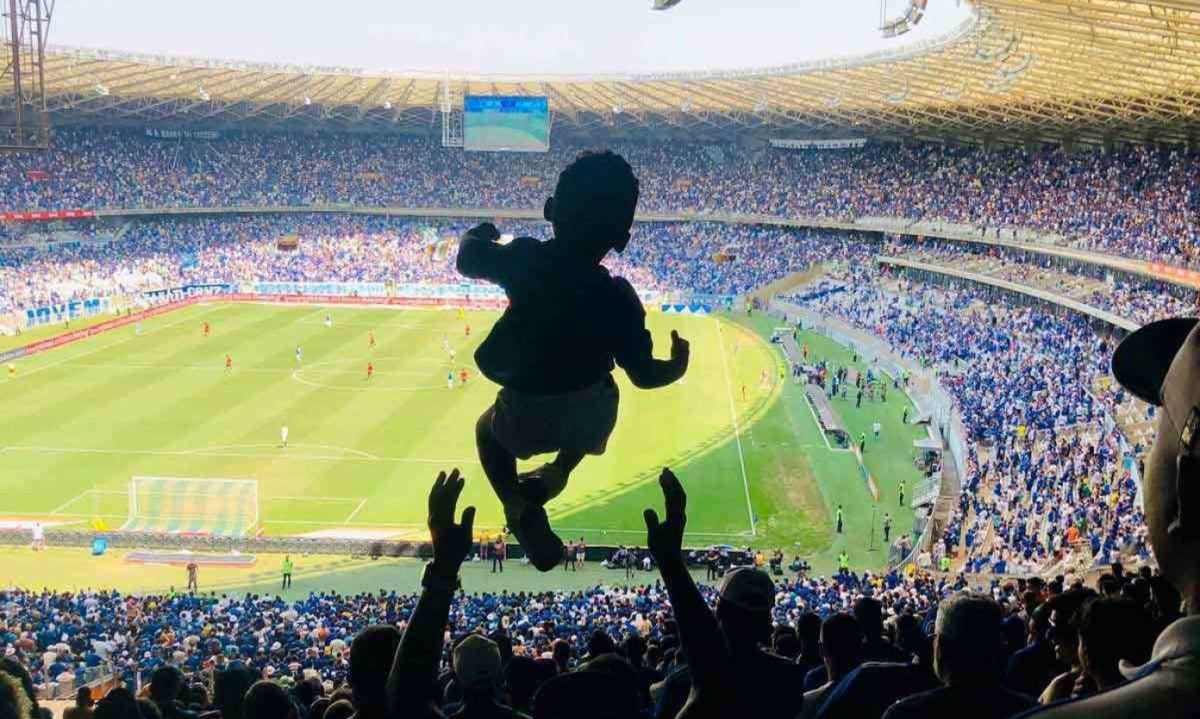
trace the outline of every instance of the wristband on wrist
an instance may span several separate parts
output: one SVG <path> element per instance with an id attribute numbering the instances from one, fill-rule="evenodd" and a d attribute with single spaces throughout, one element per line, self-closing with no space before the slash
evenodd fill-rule
<path id="1" fill-rule="evenodd" d="M 441 591 L 452 594 L 457 588 L 458 582 L 457 573 L 451 573 L 447 572 L 432 562 L 426 564 L 422 574 L 421 583 L 422 588 L 428 590 Z"/>

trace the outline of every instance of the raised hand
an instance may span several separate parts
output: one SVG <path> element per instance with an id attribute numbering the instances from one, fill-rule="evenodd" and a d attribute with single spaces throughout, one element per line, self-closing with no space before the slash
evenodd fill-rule
<path id="1" fill-rule="evenodd" d="M 687 368 L 690 356 L 690 343 L 679 335 L 677 331 L 672 330 L 671 335 L 671 347 L 670 352 L 672 361 L 682 366 L 685 371 Z"/>
<path id="2" fill-rule="evenodd" d="M 472 547 L 475 507 L 471 506 L 463 510 L 460 523 L 455 524 L 454 517 L 457 502 L 465 483 L 458 469 L 453 469 L 448 477 L 445 472 L 440 472 L 430 492 L 428 502 L 428 524 L 431 534 L 434 558 L 433 563 L 440 568 L 456 573 Z"/>
<path id="3" fill-rule="evenodd" d="M 647 509 L 643 512 L 647 530 L 647 545 L 660 566 L 668 562 L 682 562 L 682 545 L 686 521 L 686 494 L 678 479 L 669 468 L 664 468 L 660 475 L 659 482 L 665 501 L 666 517 L 661 523 L 655 510 Z"/>
<path id="4" fill-rule="evenodd" d="M 501 235 L 493 223 L 489 222 L 483 222 L 468 231 L 469 235 L 480 238 L 485 240 L 494 242 L 500 239 Z"/>

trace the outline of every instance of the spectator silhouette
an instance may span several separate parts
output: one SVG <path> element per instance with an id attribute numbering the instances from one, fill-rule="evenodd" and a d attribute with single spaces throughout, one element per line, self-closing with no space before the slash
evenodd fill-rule
<path id="1" fill-rule="evenodd" d="M 984 719 L 1009 717 L 1033 705 L 1032 699 L 1000 686 L 1003 643 L 1001 627 L 1002 613 L 999 605 L 989 598 L 964 594 L 959 594 L 943 601 L 939 608 L 935 625 L 934 654 L 935 672 L 945 686 L 914 695 L 896 703 L 884 715 L 885 719 L 899 719 L 967 716 Z"/>
<path id="2" fill-rule="evenodd" d="M 246 719 L 297 719 L 298 713 L 296 705 L 288 691 L 278 683 L 270 680 L 261 680 L 251 686 L 245 697 L 243 714 Z"/>
<path id="3" fill-rule="evenodd" d="M 374 625 L 366 628 L 351 642 L 347 680 L 353 694 L 353 702 L 356 708 L 355 719 L 387 719 L 387 693 L 386 688 L 389 671 L 400 642 L 400 633 L 395 627 L 388 625 Z"/>
<path id="4" fill-rule="evenodd" d="M 677 477 L 668 469 L 663 469 L 659 481 L 665 499 L 666 515 L 661 522 L 656 511 L 648 508 L 644 513 L 650 550 L 660 570 L 674 609 L 681 645 L 689 660 L 691 687 L 689 699 L 678 714 L 678 718 L 750 716 L 762 719 L 777 717 L 795 718 L 802 706 L 804 696 L 798 691 L 762 691 L 762 687 L 800 687 L 804 673 L 802 667 L 764 650 L 771 637 L 771 612 L 775 597 L 774 583 L 764 571 L 741 567 L 726 574 L 721 583 L 715 613 L 708 608 L 683 560 L 682 542 L 686 519 L 686 495 Z"/>
<path id="5" fill-rule="evenodd" d="M 803 698 L 804 706 L 800 716 L 804 718 L 816 717 L 824 705 L 825 700 L 833 687 L 862 662 L 863 638 L 859 623 L 850 615 L 843 613 L 837 613 L 825 619 L 820 628 L 820 650 L 823 660 L 826 681 L 815 689 L 805 692 Z"/>
<path id="6" fill-rule="evenodd" d="M 171 666 L 162 666 L 155 670 L 152 675 L 149 687 L 149 698 L 158 709 L 164 719 L 197 719 L 197 714 L 180 706 L 180 698 L 184 690 L 184 678 L 182 673 L 178 668 Z"/>

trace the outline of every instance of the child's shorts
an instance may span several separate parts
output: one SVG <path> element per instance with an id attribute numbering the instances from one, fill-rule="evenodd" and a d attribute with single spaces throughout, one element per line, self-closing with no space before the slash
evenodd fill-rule
<path id="1" fill-rule="evenodd" d="M 536 455 L 562 451 L 599 455 L 605 452 L 608 439 L 616 423 L 619 394 L 611 375 L 593 385 L 580 390 L 554 395 L 532 395 L 504 388 L 497 395 L 492 422 L 492 434 L 511 453 L 522 460 Z"/>

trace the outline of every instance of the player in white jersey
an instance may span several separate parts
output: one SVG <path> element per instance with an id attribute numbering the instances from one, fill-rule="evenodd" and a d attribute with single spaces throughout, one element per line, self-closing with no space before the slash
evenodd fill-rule
<path id="1" fill-rule="evenodd" d="M 447 389 L 453 390 L 455 386 L 454 376 L 453 371 L 449 371 L 447 375 Z"/>
<path id="2" fill-rule="evenodd" d="M 331 314 L 326 314 L 324 318 L 324 323 L 327 328 L 331 328 L 333 323 Z"/>
<path id="3" fill-rule="evenodd" d="M 302 349 L 298 344 L 295 349 L 295 359 L 297 364 L 302 364 Z"/>
<path id="4" fill-rule="evenodd" d="M 281 426 L 280 433 L 281 447 L 286 449 L 288 445 L 289 428 L 286 424 Z"/>

